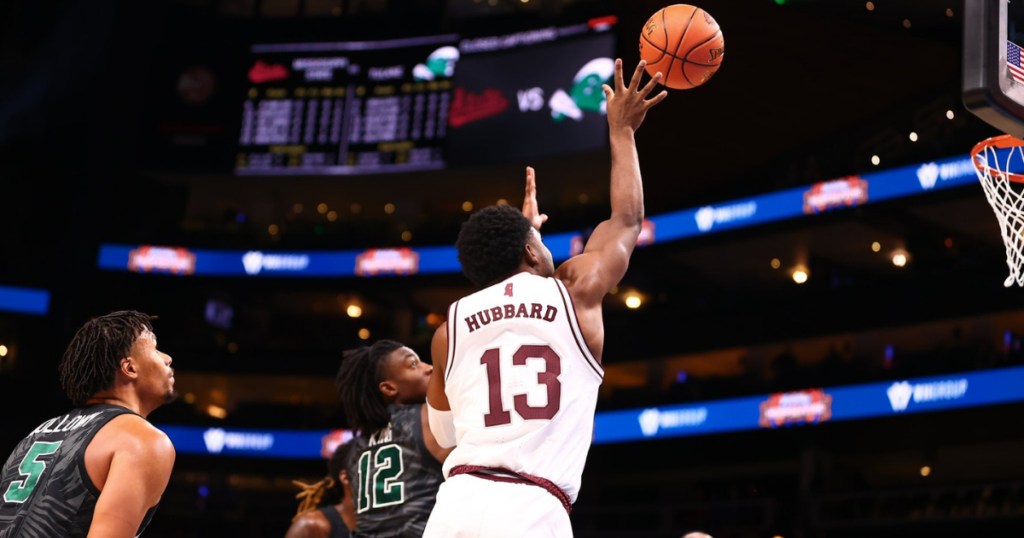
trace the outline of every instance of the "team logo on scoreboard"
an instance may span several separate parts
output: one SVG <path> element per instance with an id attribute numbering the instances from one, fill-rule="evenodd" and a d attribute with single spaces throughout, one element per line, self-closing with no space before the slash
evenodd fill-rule
<path id="1" fill-rule="evenodd" d="M 146 245 L 130 251 L 128 265 L 128 270 L 140 273 L 168 273 L 178 275 L 192 275 L 195 271 L 195 264 L 196 258 L 195 254 L 182 247 L 159 247 Z"/>
<path id="2" fill-rule="evenodd" d="M 455 89 L 449 112 L 449 125 L 455 129 L 464 125 L 503 113 L 509 108 L 509 101 L 500 90 L 489 88 L 478 94 L 471 93 L 462 87 Z"/>
<path id="3" fill-rule="evenodd" d="M 558 123 L 569 117 L 576 121 L 582 121 L 585 112 L 591 112 L 606 114 L 607 105 L 602 85 L 610 82 L 614 74 L 615 64 L 611 58 L 596 58 L 583 66 L 573 79 L 573 84 L 568 91 L 561 89 L 557 90 L 548 101 L 553 119 Z"/>
<path id="4" fill-rule="evenodd" d="M 257 84 L 268 82 L 284 80 L 288 78 L 289 72 L 287 68 L 281 64 L 269 64 L 265 63 L 261 60 L 257 60 L 253 67 L 249 70 L 248 75 L 251 82 Z"/>
<path id="5" fill-rule="evenodd" d="M 830 420 L 832 415 L 831 405 L 833 397 L 820 389 L 810 389 L 793 392 L 772 394 L 769 399 L 761 404 L 759 426 L 766 428 L 774 428 L 787 425 L 798 424 L 815 424 Z"/>
<path id="6" fill-rule="evenodd" d="M 416 274 L 419 269 L 419 254 L 408 248 L 400 248 L 396 249 L 370 249 L 357 256 L 356 261 L 355 273 L 360 276 L 368 277 L 384 275 L 396 275 L 405 276 Z"/>
<path id="7" fill-rule="evenodd" d="M 813 184 L 809 190 L 804 193 L 804 203 L 803 210 L 805 214 L 820 213 L 833 209 L 853 207 L 868 202 L 868 182 L 857 176 L 850 177 Z"/>
<path id="8" fill-rule="evenodd" d="M 416 81 L 431 81 L 442 78 L 451 78 L 454 74 L 455 68 L 457 63 L 460 58 L 460 52 L 456 47 L 450 46 L 446 46 L 438 49 L 429 55 L 425 63 L 417 64 L 413 70 L 413 76 Z"/>

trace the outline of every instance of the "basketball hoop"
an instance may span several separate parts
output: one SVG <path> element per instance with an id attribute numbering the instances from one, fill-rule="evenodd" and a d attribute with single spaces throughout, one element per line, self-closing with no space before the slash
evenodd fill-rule
<path id="1" fill-rule="evenodd" d="M 1024 170 L 1024 141 L 1008 135 L 1001 135 L 981 142 L 972 149 L 971 156 L 979 179 L 984 189 L 986 197 L 997 217 L 1005 247 L 1010 274 L 1003 283 L 1008 288 L 1015 284 L 1024 287 L 1024 175 L 1010 172 L 1010 168 Z"/>

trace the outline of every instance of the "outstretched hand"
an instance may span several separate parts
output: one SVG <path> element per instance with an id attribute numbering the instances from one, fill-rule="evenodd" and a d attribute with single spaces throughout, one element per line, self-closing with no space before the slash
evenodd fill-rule
<path id="1" fill-rule="evenodd" d="M 602 86 L 607 102 L 607 113 L 609 125 L 613 130 L 620 128 L 627 128 L 635 132 L 644 121 L 647 111 L 667 97 L 667 91 L 663 91 L 650 99 L 646 98 L 654 89 L 663 76 L 659 71 L 644 87 L 640 89 L 640 83 L 646 64 L 645 60 L 639 63 L 628 86 L 624 84 L 622 59 L 617 59 L 615 65 L 614 90 L 607 84 Z"/>
<path id="2" fill-rule="evenodd" d="M 535 172 L 532 167 L 526 167 L 526 183 L 525 194 L 522 212 L 525 217 L 530 221 L 534 228 L 539 231 L 544 222 L 548 221 L 548 215 L 540 213 L 536 197 L 536 187 Z"/>

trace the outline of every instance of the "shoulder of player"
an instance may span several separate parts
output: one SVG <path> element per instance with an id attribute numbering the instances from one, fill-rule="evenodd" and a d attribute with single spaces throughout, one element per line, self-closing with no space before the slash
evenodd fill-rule
<path id="1" fill-rule="evenodd" d="M 173 460 L 175 453 L 173 445 L 166 433 L 157 428 L 140 416 L 132 414 L 126 414 L 113 418 L 104 430 L 105 436 L 114 442 L 115 451 L 121 452 L 142 453 L 154 458 L 168 458 Z"/>
<path id="2" fill-rule="evenodd" d="M 417 403 L 415 404 L 407 404 L 393 409 L 392 416 L 393 422 L 402 420 L 403 419 L 413 419 L 419 416 L 423 412 L 422 410 L 425 406 L 421 403 Z"/>
<path id="3" fill-rule="evenodd" d="M 448 322 L 444 321 L 438 328 L 433 335 L 431 345 L 431 355 L 433 367 L 443 369 L 447 361 L 448 349 Z"/>
<path id="4" fill-rule="evenodd" d="M 554 273 L 553 278 L 561 282 L 569 294 L 567 299 L 571 298 L 575 307 L 586 308 L 595 304 L 599 305 L 603 299 L 605 293 L 595 293 L 596 285 L 596 274 L 590 260 L 594 257 L 584 253 L 568 260 L 560 265 Z"/>

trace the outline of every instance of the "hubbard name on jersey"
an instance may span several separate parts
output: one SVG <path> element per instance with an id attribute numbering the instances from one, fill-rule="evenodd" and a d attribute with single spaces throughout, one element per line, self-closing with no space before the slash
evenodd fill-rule
<path id="1" fill-rule="evenodd" d="M 448 313 L 448 352 L 445 382 L 456 430 L 457 446 L 444 463 L 445 476 L 463 466 L 506 470 L 551 481 L 574 502 L 579 491 L 581 476 L 593 434 L 593 418 L 603 371 L 585 343 L 570 295 L 560 281 L 523 272 L 451 304 Z"/>

